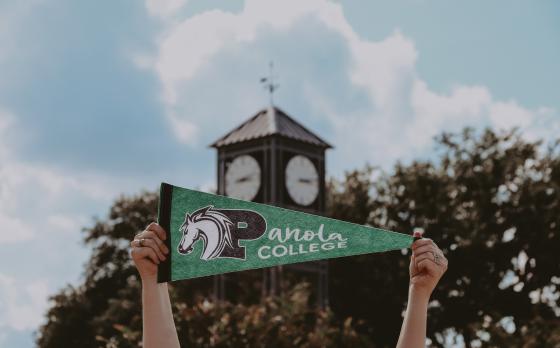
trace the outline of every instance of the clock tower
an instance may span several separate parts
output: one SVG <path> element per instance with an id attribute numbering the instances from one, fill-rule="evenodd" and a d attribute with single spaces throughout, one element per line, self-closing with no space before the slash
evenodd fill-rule
<path id="1" fill-rule="evenodd" d="M 210 145 L 217 150 L 217 193 L 235 198 L 273 205 L 320 215 L 325 214 L 325 151 L 333 147 L 277 107 L 271 106 L 261 111 Z M 328 289 L 327 285 L 328 269 L 327 260 L 307 263 L 275 267 L 263 270 L 263 295 L 276 294 L 279 290 L 283 272 L 303 272 L 317 279 L 317 299 L 320 306 L 325 307 L 328 303 Z M 226 275 L 219 275 L 214 277 L 214 291 L 217 299 L 225 299 Z"/>

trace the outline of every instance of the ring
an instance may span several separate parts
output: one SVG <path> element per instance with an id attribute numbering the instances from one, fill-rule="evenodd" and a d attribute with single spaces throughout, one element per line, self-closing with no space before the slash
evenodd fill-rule
<path id="1" fill-rule="evenodd" d="M 434 252 L 432 252 L 432 253 L 434 257 L 434 262 L 438 265 L 440 265 L 440 255 Z"/>
<path id="2" fill-rule="evenodd" d="M 143 245 L 144 241 L 144 238 L 140 238 L 142 239 L 139 239 L 139 246 L 141 247 L 145 246 Z"/>

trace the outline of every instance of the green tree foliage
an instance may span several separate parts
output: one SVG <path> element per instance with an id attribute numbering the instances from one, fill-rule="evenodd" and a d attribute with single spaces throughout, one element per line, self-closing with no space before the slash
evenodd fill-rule
<path id="1" fill-rule="evenodd" d="M 68 287 L 52 297 L 53 304 L 47 314 L 47 323 L 41 328 L 36 343 L 41 347 L 139 347 L 141 339 L 141 282 L 128 255 L 129 242 L 135 234 L 156 218 L 157 195 L 153 193 L 143 193 L 135 197 L 120 197 L 111 209 L 107 220 L 98 220 L 91 229 L 85 229 L 85 243 L 93 248 L 92 255 L 86 267 L 84 281 L 79 287 Z M 317 310 L 311 303 L 310 284 L 300 283 L 278 297 L 259 299 L 252 285 L 256 272 L 243 272 L 243 276 L 236 278 L 246 290 L 235 292 L 242 301 L 235 305 L 229 302 L 218 305 L 210 299 L 212 278 L 203 278 L 170 284 L 170 294 L 181 346 L 214 347 L 235 347 L 244 346 L 267 347 L 282 347 L 365 346 L 371 346 L 367 337 L 356 332 L 351 318 L 341 321 L 336 319 L 332 311 Z"/>
<path id="2" fill-rule="evenodd" d="M 462 337 L 466 345 L 547 347 L 560 346 L 558 334 L 560 310 L 558 306 L 560 275 L 560 160 L 558 145 L 544 150 L 539 144 L 523 141 L 517 132 L 498 135 L 489 130 L 478 136 L 469 128 L 461 134 L 444 134 L 436 140 L 440 158 L 436 164 L 426 161 L 406 165 L 398 164 L 391 175 L 383 175 L 370 168 L 348 173 L 344 182 L 331 182 L 330 216 L 408 233 L 415 227 L 421 227 L 446 253 L 451 265 L 433 297 L 429 318 L 428 333 L 434 345 L 441 346 L 445 339 Z M 349 258 L 331 263 L 332 295 L 333 311 L 338 314 L 358 316 L 372 325 L 368 332 L 379 346 L 392 346 L 398 329 L 407 280 L 405 260 L 395 253 L 370 255 Z"/>
<path id="3" fill-rule="evenodd" d="M 349 172 L 342 181 L 330 180 L 327 212 L 333 217 L 357 223 L 369 224 L 407 233 L 415 227 L 422 227 L 442 248 L 450 261 L 450 268 L 434 294 L 430 307 L 428 334 L 434 346 L 444 346 L 444 340 L 463 339 L 467 346 L 560 347 L 560 309 L 558 305 L 560 278 L 560 156 L 557 145 L 544 150 L 542 145 L 525 141 L 515 132 L 500 135 L 488 130 L 478 136 L 471 129 L 459 134 L 443 134 L 438 139 L 433 161 L 417 161 L 407 165 L 397 164 L 390 175 L 370 167 Z M 211 300 L 211 277 L 173 283 L 170 292 L 181 343 L 185 346 L 309 346 L 391 347 L 395 345 L 406 303 L 408 282 L 408 251 L 394 252 L 336 259 L 330 262 L 330 310 L 322 311 L 313 308 L 309 284 L 292 282 L 279 297 L 263 299 L 259 298 L 258 272 L 241 272 L 235 280 L 235 299 L 219 306 Z M 141 337 L 140 280 L 128 256 L 128 244 L 133 235 L 155 219 L 157 194 L 143 193 L 134 197 L 122 197 L 115 202 L 106 220 L 99 220 L 85 231 L 85 243 L 94 250 L 85 270 L 83 283 L 76 287 L 67 287 L 54 296 L 46 321 L 36 337 L 39 347 L 138 347 Z"/>
<path id="4" fill-rule="evenodd" d="M 365 336 L 357 334 L 352 325 L 352 321 L 349 317 L 344 323 L 337 323 L 331 310 L 316 310 L 309 304 L 310 292 L 309 283 L 299 283 L 291 290 L 278 297 L 268 298 L 260 303 L 248 306 L 241 304 L 234 305 L 228 302 L 220 306 L 204 300 L 193 306 L 182 304 L 177 308 L 176 320 L 182 342 L 191 342 L 199 346 L 232 347 L 295 347 L 354 346 L 366 346 L 370 343 Z"/>

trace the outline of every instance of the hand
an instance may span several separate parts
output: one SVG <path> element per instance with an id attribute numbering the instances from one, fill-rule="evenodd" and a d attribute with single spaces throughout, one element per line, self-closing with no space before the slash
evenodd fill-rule
<path id="1" fill-rule="evenodd" d="M 147 226 L 145 230 L 137 234 L 131 242 L 130 244 L 131 248 L 130 254 L 138 270 L 143 281 L 148 280 L 155 280 L 157 275 L 157 266 L 160 262 L 165 260 L 169 250 L 162 241 L 166 239 L 166 234 L 163 228 L 153 221 L 152 223 Z"/>
<path id="2" fill-rule="evenodd" d="M 411 290 L 418 292 L 428 297 L 429 297 L 440 279 L 448 268 L 448 261 L 435 243 L 430 239 L 421 239 L 414 242 L 412 246 L 412 255 L 409 269 L 410 273 L 410 282 Z"/>

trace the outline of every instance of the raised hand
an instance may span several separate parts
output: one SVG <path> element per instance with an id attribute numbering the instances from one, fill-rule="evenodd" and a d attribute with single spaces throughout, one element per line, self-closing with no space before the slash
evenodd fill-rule
<path id="1" fill-rule="evenodd" d="M 429 296 L 432 292 L 440 279 L 446 271 L 448 266 L 448 261 L 439 248 L 431 239 L 420 239 L 413 243 L 412 248 L 412 255 L 409 269 L 410 273 L 410 284 L 413 288 Z"/>
<path id="2" fill-rule="evenodd" d="M 166 238 L 166 234 L 162 227 L 153 222 L 147 226 L 145 230 L 137 234 L 131 242 L 131 256 L 143 280 L 155 279 L 157 275 L 157 266 L 160 262 L 165 260 L 169 250 L 163 242 Z"/>
<path id="3" fill-rule="evenodd" d="M 396 348 L 418 348 L 425 347 L 426 337 L 427 314 L 429 299 L 431 294 L 448 267 L 448 262 L 442 252 L 434 242 L 430 239 L 419 239 L 412 244 L 412 254 L 409 268 L 410 276 L 409 297 L 406 311 L 398 342 Z"/>
<path id="4" fill-rule="evenodd" d="M 177 332 L 174 323 L 170 300 L 166 283 L 157 284 L 157 265 L 161 262 L 165 260 L 169 252 L 168 247 L 161 241 L 166 239 L 166 234 L 163 228 L 154 222 L 147 226 L 145 230 L 137 234 L 130 243 L 131 249 L 130 254 L 139 272 L 142 279 L 142 306 L 143 328 L 143 342 L 142 346 L 146 348 L 180 348 Z"/>

